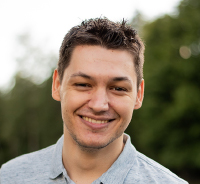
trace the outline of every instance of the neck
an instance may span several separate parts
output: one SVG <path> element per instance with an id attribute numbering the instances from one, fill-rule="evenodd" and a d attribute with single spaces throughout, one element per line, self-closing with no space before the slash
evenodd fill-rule
<path id="1" fill-rule="evenodd" d="M 91 149 L 83 148 L 76 143 L 66 129 L 65 131 L 64 129 L 64 133 L 63 156 L 63 163 L 66 170 L 69 176 L 75 183 L 79 183 L 78 180 L 80 177 L 81 179 L 80 183 L 84 183 L 84 177 L 86 182 L 87 183 L 91 183 L 98 178 L 104 173 L 108 170 L 118 157 L 122 151 L 123 149 L 123 135 L 111 143 L 107 146 L 101 149 Z"/>

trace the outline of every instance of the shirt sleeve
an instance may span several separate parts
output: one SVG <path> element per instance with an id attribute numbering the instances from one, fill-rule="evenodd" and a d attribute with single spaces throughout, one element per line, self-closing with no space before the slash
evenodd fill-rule
<path id="1" fill-rule="evenodd" d="M 1 167 L 0 169 L 0 184 L 1 184 Z"/>

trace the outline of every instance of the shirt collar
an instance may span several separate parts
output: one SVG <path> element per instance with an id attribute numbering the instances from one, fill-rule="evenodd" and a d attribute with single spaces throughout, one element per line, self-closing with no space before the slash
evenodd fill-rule
<path id="1" fill-rule="evenodd" d="M 131 143 L 130 136 L 126 134 L 124 134 L 124 140 L 125 144 L 124 148 L 122 152 L 118 158 L 108 170 L 108 171 L 103 174 L 98 180 L 104 184 L 108 184 L 112 183 L 119 184 L 123 183 L 123 182 L 132 166 L 133 166 L 135 158 L 136 158 L 136 150 L 132 144 Z M 50 176 L 51 179 L 55 179 L 56 178 L 63 173 L 64 167 L 62 161 L 62 155 L 63 141 L 64 137 L 62 134 L 62 136 L 57 142 L 55 146 L 52 159 L 52 163 L 51 167 Z"/>
<path id="2" fill-rule="evenodd" d="M 62 152 L 64 136 L 63 134 L 60 139 L 57 142 L 53 151 L 52 157 L 52 161 L 50 169 L 50 178 L 53 179 L 57 178 L 57 177 L 63 173 L 64 165 L 63 167 L 62 158 Z"/>
<path id="3" fill-rule="evenodd" d="M 119 184 L 123 183 L 128 173 L 132 167 L 134 163 L 136 156 L 136 150 L 132 144 L 131 143 L 130 135 L 124 134 L 124 142 L 126 142 L 124 148 L 122 152 L 118 158 L 108 170 L 107 172 L 106 172 L 99 178 L 102 183 L 104 184 L 108 184 L 112 183 Z"/>

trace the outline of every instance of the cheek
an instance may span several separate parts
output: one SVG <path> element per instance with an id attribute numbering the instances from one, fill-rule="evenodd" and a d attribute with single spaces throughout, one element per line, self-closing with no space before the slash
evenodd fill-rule
<path id="1" fill-rule="evenodd" d="M 63 113 L 71 113 L 75 111 L 79 108 L 83 106 L 86 102 L 87 103 L 88 98 L 88 94 L 80 94 L 76 92 L 72 91 L 68 91 L 70 92 L 66 92 L 63 96 L 63 97 L 61 101 L 61 105 Z"/>
<path id="2" fill-rule="evenodd" d="M 111 105 L 112 107 L 119 115 L 123 120 L 124 122 L 129 123 L 132 117 L 134 106 L 134 101 L 128 97 L 124 97 L 126 98 L 121 98 L 113 100 Z"/>
<path id="3" fill-rule="evenodd" d="M 126 103 L 121 109 L 122 115 L 124 119 L 126 122 L 126 123 L 130 123 L 131 119 L 132 119 L 133 109 L 133 105 L 131 104 Z"/>
<path id="4" fill-rule="evenodd" d="M 120 114 L 122 122 L 120 126 L 120 129 L 124 131 L 123 132 L 126 130 L 130 123 L 132 118 L 133 111 L 133 107 L 132 103 L 128 102 L 130 103 L 126 102 L 128 103 L 123 103 L 124 105 L 122 106 L 121 104 L 119 111 L 120 109 L 120 113 L 122 114 Z"/>

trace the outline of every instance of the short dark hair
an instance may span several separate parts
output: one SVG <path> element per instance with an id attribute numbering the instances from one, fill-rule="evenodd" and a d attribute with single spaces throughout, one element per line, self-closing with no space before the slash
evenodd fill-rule
<path id="1" fill-rule="evenodd" d="M 70 30 L 65 36 L 60 49 L 58 65 L 58 71 L 60 82 L 62 82 L 63 76 L 65 69 L 69 66 L 72 53 L 75 47 L 79 45 L 98 45 L 108 49 L 126 50 L 132 54 L 136 73 L 137 77 L 137 85 L 138 87 L 143 77 L 144 50 L 144 45 L 141 39 L 135 30 L 131 26 L 127 25 L 126 21 L 124 20 L 120 23 L 116 23 L 111 21 L 106 18 L 98 18 L 94 19 L 84 20 L 81 24 L 70 29 Z"/>

